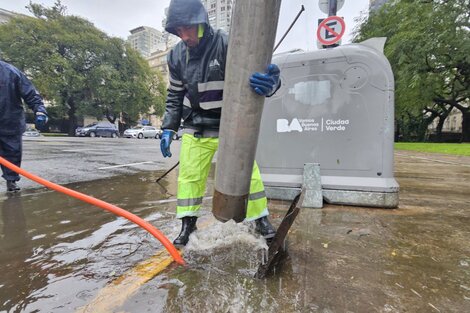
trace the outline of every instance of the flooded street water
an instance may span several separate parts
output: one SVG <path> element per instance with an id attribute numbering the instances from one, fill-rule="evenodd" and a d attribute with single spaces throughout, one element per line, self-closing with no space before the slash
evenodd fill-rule
<path id="1" fill-rule="evenodd" d="M 0 312 L 281 312 L 470 312 L 470 158 L 464 158 L 417 154 L 401 151 L 396 156 L 396 177 L 400 185 L 400 205 L 398 209 L 390 210 L 327 205 L 322 210 L 302 209 L 289 233 L 287 257 L 274 276 L 260 280 L 253 278 L 267 246 L 255 233 L 251 224 L 219 223 L 212 219 L 210 198 L 204 201 L 203 215 L 198 221 L 198 226 L 183 254 L 188 266 L 182 267 L 173 263 L 154 276 L 149 273 L 149 263 L 157 263 L 166 258 L 162 245 L 148 233 L 128 221 L 89 205 L 45 189 L 27 189 L 13 196 L 1 194 L 0 247 Z M 175 219 L 176 172 L 172 172 L 158 185 L 154 181 L 163 172 L 144 172 L 66 186 L 124 208 L 153 224 L 172 240 L 180 231 L 180 222 Z M 269 207 L 273 224 L 279 225 L 290 203 L 271 200 Z"/>

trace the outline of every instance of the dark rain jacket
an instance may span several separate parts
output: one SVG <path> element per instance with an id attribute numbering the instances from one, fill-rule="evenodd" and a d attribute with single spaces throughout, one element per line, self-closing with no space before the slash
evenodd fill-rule
<path id="1" fill-rule="evenodd" d="M 214 31 L 210 25 L 207 13 L 200 0 L 172 0 L 170 5 L 165 29 L 169 32 L 176 35 L 176 26 L 203 24 L 205 29 L 204 34 L 196 48 L 188 48 L 184 42 L 178 43 L 168 55 L 168 64 L 170 76 L 170 83 L 166 103 L 166 110 L 161 128 L 177 131 L 183 118 L 183 126 L 199 130 L 218 130 L 220 122 L 226 60 L 228 44 L 228 36 L 221 30 Z"/>
<path id="2" fill-rule="evenodd" d="M 29 79 L 22 72 L 12 65 L 2 61 L 0 61 L 0 136 L 6 136 L 22 134 L 25 130 L 25 120 L 22 99 L 25 101 L 29 108 L 35 112 L 40 112 L 47 113 L 41 97 Z"/>

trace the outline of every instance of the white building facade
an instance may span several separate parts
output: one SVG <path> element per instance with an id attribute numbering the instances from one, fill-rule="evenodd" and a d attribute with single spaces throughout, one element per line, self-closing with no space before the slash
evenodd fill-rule
<path id="1" fill-rule="evenodd" d="M 165 39 L 161 31 L 147 26 L 141 26 L 134 29 L 130 30 L 131 35 L 128 37 L 127 41 L 131 46 L 134 49 L 138 51 L 145 57 L 149 57 L 153 51 L 166 49 L 165 44 Z"/>
<path id="2" fill-rule="evenodd" d="M 14 17 L 22 16 L 24 17 L 25 15 L 10 11 L 3 9 L 0 8 L 0 24 L 2 24 L 7 23 L 10 19 Z"/>
<path id="3" fill-rule="evenodd" d="M 231 22 L 232 9 L 235 1 L 233 0 L 202 0 L 202 1 L 208 13 L 209 21 L 211 25 L 214 29 L 221 29 L 228 33 L 229 33 Z"/>
<path id="4" fill-rule="evenodd" d="M 442 132 L 445 133 L 461 133 L 462 131 L 462 115 L 461 111 L 455 108 L 454 107 L 445 120 L 442 128 Z M 439 120 L 438 118 L 435 118 L 432 123 L 428 126 L 428 130 L 431 134 L 432 133 L 436 131 Z"/>

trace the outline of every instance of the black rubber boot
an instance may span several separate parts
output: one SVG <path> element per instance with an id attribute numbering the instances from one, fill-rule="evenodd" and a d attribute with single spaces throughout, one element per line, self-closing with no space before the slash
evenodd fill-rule
<path id="1" fill-rule="evenodd" d="M 255 231 L 262 235 L 265 239 L 269 239 L 273 238 L 276 232 L 275 228 L 272 226 L 267 217 L 267 216 L 255 220 L 256 226 L 256 227 Z"/>
<path id="2" fill-rule="evenodd" d="M 21 188 L 17 185 L 15 181 L 13 181 L 7 180 L 7 192 L 17 192 L 21 190 Z"/>
<path id="3" fill-rule="evenodd" d="M 181 231 L 177 238 L 172 243 L 176 246 L 184 246 L 188 243 L 190 234 L 197 229 L 196 225 L 197 217 L 183 217 L 182 220 L 182 226 Z"/>

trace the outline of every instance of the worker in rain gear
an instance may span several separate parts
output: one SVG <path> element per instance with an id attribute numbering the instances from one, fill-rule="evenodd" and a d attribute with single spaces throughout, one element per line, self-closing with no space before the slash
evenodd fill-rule
<path id="1" fill-rule="evenodd" d="M 186 245 L 190 235 L 196 228 L 196 223 L 205 190 L 212 159 L 218 147 L 218 132 L 220 123 L 228 42 L 228 35 L 221 30 L 215 30 L 210 26 L 207 12 L 200 0 L 172 0 L 169 7 L 165 30 L 179 37 L 183 40 L 175 46 L 168 55 L 169 78 L 170 82 L 166 103 L 166 110 L 162 125 L 161 150 L 164 157 L 171 157 L 170 146 L 174 134 L 178 130 L 183 119 L 183 132 L 180 156 L 180 168 L 178 180 L 177 205 L 177 218 L 183 219 L 181 233 L 174 241 L 174 245 Z M 246 221 L 256 221 L 256 230 L 268 240 L 274 236 L 275 230 L 268 220 L 267 200 L 258 167 L 255 162 L 252 175 Z M 276 65 L 270 64 L 266 73 L 255 73 L 247 79 L 254 91 L 261 96 L 272 96 L 280 86 L 279 69 Z"/>
<path id="2" fill-rule="evenodd" d="M 8 63 L 0 61 L 0 156 L 20 168 L 22 156 L 22 135 L 26 128 L 23 104 L 22 99 L 35 114 L 35 124 L 37 129 L 42 130 L 47 122 L 47 112 L 41 97 L 29 79 L 19 69 Z M 19 174 L 1 165 L 3 176 L 7 183 L 7 192 L 16 192 L 21 189 L 16 183 L 20 178 Z"/>

